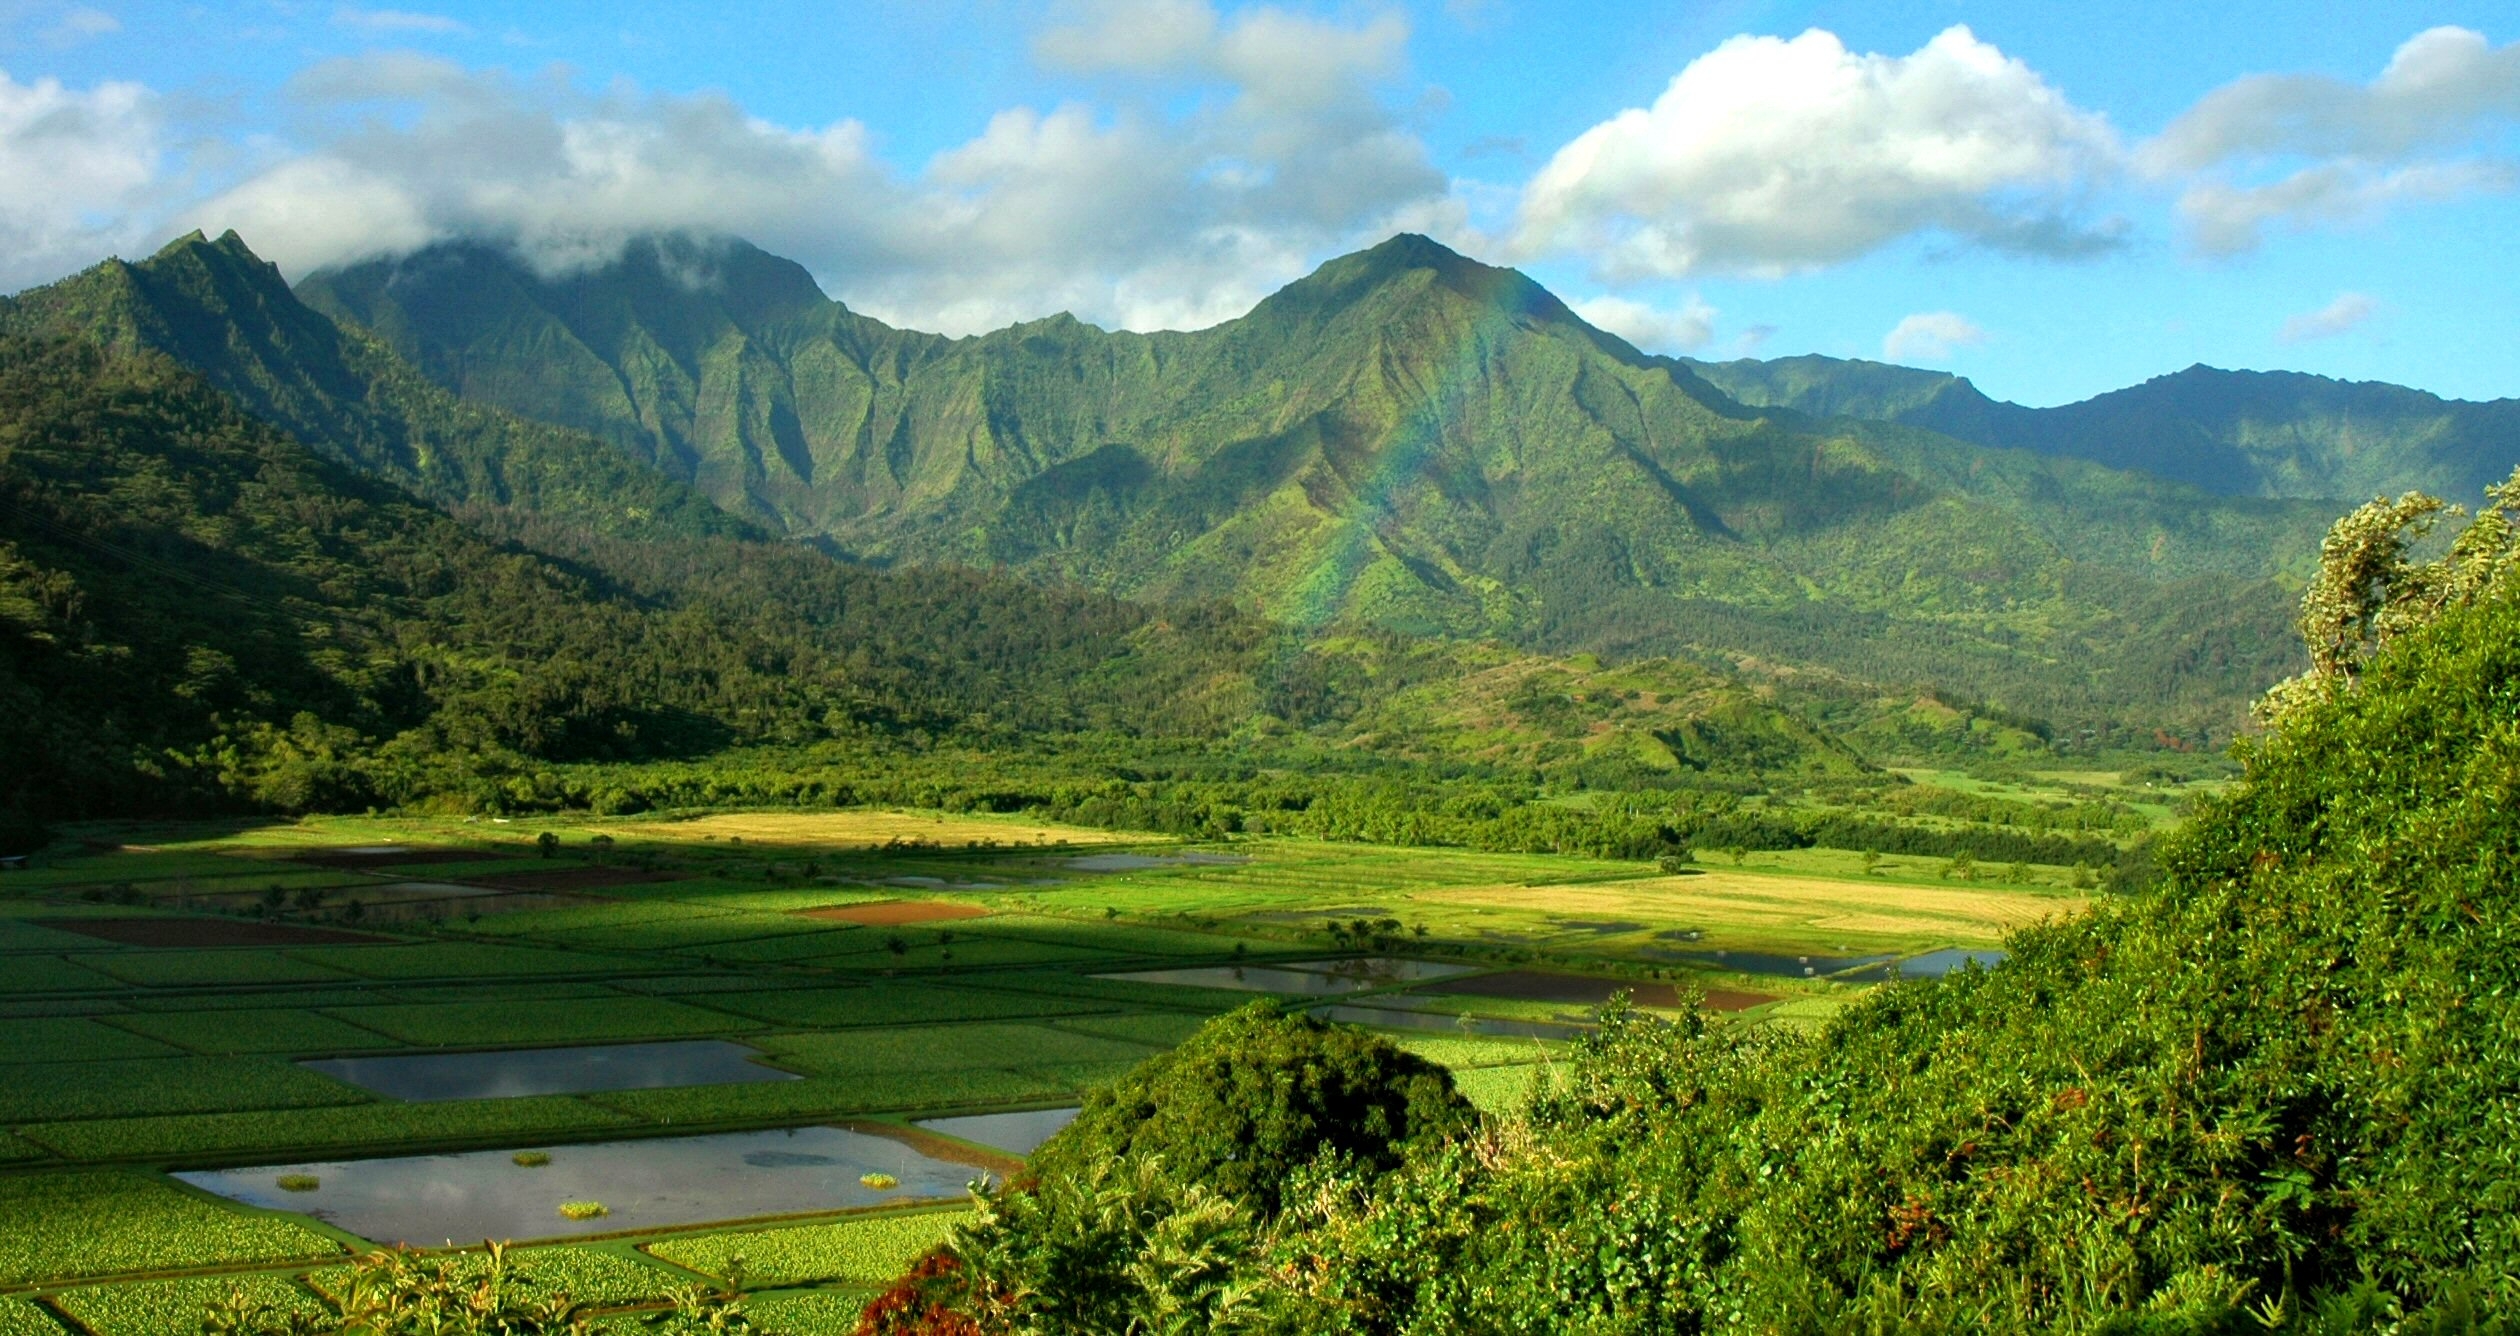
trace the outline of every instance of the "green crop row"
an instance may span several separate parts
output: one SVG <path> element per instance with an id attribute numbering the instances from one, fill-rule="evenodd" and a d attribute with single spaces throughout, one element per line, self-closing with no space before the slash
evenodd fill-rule
<path id="1" fill-rule="evenodd" d="M 1251 992 L 1119 979 L 1103 979 L 1080 973 L 1042 970 L 998 973 L 973 982 L 983 987 L 1076 999 L 1218 1013 L 1237 1009 L 1256 999 Z"/>
<path id="2" fill-rule="evenodd" d="M 1250 950 L 1265 948 L 1283 950 L 1284 946 L 1209 933 L 1132 924 L 1079 921 L 1048 916 L 1002 915 L 971 923 L 970 928 L 980 935 L 1083 948 L 1126 955 L 1204 957 L 1225 957 L 1239 944 Z"/>
<path id="3" fill-rule="evenodd" d="M 1522 1065 L 1545 1060 L 1564 1051 L 1564 1045 L 1553 1045 L 1537 1039 L 1463 1035 L 1409 1034 L 1387 1036 L 1399 1047 L 1459 1073 L 1474 1068 Z"/>
<path id="4" fill-rule="evenodd" d="M 779 1057 L 784 1065 L 815 1074 L 838 1076 L 909 1073 L 986 1067 L 1023 1068 L 1056 1064 L 1111 1061 L 1136 1062 L 1154 1054 L 1155 1048 L 1114 1038 L 1068 1032 L 1042 1025 L 1015 1023 L 980 1023 L 771 1037 L 761 1041 L 761 1046 Z"/>
<path id="5" fill-rule="evenodd" d="M 506 1250 L 509 1274 L 545 1294 L 566 1294 L 573 1303 L 599 1307 L 627 1306 L 663 1296 L 683 1282 L 682 1278 L 625 1249 L 580 1245 L 556 1245 Z M 348 1282 L 354 1269 L 346 1263 L 309 1272 L 306 1282 L 327 1293 L 339 1293 Z M 475 1249 L 452 1256 L 458 1274 L 475 1278 L 486 1270 L 489 1253 Z"/>
<path id="6" fill-rule="evenodd" d="M 1113 1015 L 1075 1017 L 1055 1021 L 1055 1028 L 1160 1048 L 1170 1048 L 1186 1040 L 1207 1022 L 1207 1017 L 1173 1012 L 1144 1012 Z"/>
<path id="7" fill-rule="evenodd" d="M 343 980 L 345 972 L 273 950 L 224 949 L 116 953 L 85 958 L 82 963 L 125 983 L 147 987 L 182 987 L 233 984 L 315 983 Z"/>
<path id="8" fill-rule="evenodd" d="M 923 1022 L 1017 1018 L 1081 1013 L 1113 1009 L 1091 1001 L 913 983 L 887 983 L 873 987 L 790 990 L 713 999 L 712 1006 L 784 1025 L 825 1028 L 914 1024 Z"/>
<path id="9" fill-rule="evenodd" d="M 112 946 L 100 939 L 58 930 L 16 918 L 0 917 L 0 952 L 45 952 L 110 950 Z"/>
<path id="10" fill-rule="evenodd" d="M 614 996 L 609 998 L 373 1006 L 340 1010 L 332 1014 L 366 1028 L 417 1044 L 561 1043 L 716 1034 L 759 1029 L 760 1023 L 663 999 Z"/>
<path id="11" fill-rule="evenodd" d="M 0 969 L 0 994 L 21 994 L 105 990 L 117 987 L 117 981 L 53 956 L 20 956 L 9 958 L 6 969 Z"/>
<path id="12" fill-rule="evenodd" d="M 0 1121 L 26 1123 L 150 1114 L 206 1113 L 253 1109 L 277 1109 L 365 1102 L 367 1093 L 283 1062 L 254 1058 L 172 1057 L 0 1066 Z"/>
<path id="13" fill-rule="evenodd" d="M 15 1019 L 0 1027 L 0 1064 L 175 1056 L 176 1051 L 166 1045 L 94 1020 L 72 1017 Z"/>
<path id="14" fill-rule="evenodd" d="M 997 966 L 1032 966 L 1123 961 L 1128 957 L 1071 946 L 972 937 L 956 932 L 948 942 L 906 937 L 907 950 L 894 954 L 880 935 L 872 943 L 875 949 L 817 962 L 851 970 L 910 968 L 928 970 L 944 967 Z"/>
<path id="15" fill-rule="evenodd" d="M 852 924 L 815 922 L 812 931 L 714 944 L 697 953 L 709 961 L 730 965 L 771 964 L 812 961 L 818 963 L 828 957 L 850 954 L 860 949 L 876 949 L 882 946 L 882 938 Z"/>
<path id="16" fill-rule="evenodd" d="M 234 1210 L 151 1175 L 107 1169 L 0 1177 L 0 1284 L 72 1279 L 118 1272 L 317 1257 L 341 1252 L 338 1242 L 292 1220 Z"/>
<path id="17" fill-rule="evenodd" d="M 294 1009 L 261 1008 L 208 1011 L 137 1013 L 115 1019 L 114 1026 L 205 1054 L 309 1054 L 396 1047 L 395 1040 L 318 1012 Z"/>
<path id="18" fill-rule="evenodd" d="M 533 936 L 654 921 L 688 919 L 732 911 L 695 903 L 659 900 L 624 903 L 608 903 L 526 911 L 489 917 L 468 929 L 481 935 L 502 937 Z"/>
<path id="19" fill-rule="evenodd" d="M 595 1133 L 637 1124 L 638 1118 L 570 1096 L 533 1097 L 413 1104 L 374 1103 L 336 1107 L 159 1117 L 109 1119 L 29 1125 L 20 1134 L 71 1159 L 167 1158 L 251 1152 L 381 1151 L 409 1142 L 498 1138 L 539 1139 L 555 1133 Z"/>
<path id="20" fill-rule="evenodd" d="M 686 952 L 717 943 L 819 934 L 830 925 L 780 914 L 687 911 L 673 918 L 599 926 L 542 935 L 569 947 L 596 950 L 613 950 Z"/>
<path id="21" fill-rule="evenodd" d="M 338 988 L 238 987 L 216 991 L 175 994 L 128 993 L 119 1000 L 135 1013 L 187 1014 L 206 1011 L 275 1009 L 302 1010 L 333 1005 L 362 1005 L 393 999 L 382 989 L 355 984 Z"/>
<path id="22" fill-rule="evenodd" d="M 1531 1091 L 1535 1082 L 1548 1079 L 1552 1069 L 1544 1065 L 1482 1067 L 1455 1072 L 1455 1085 L 1460 1094 L 1487 1114 L 1500 1115 L 1519 1109 Z"/>
<path id="23" fill-rule="evenodd" d="M 669 1238 L 646 1245 L 653 1255 L 723 1281 L 739 1257 L 748 1282 L 766 1287 L 840 1281 L 881 1287 L 902 1275 L 913 1261 L 942 1241 L 955 1224 L 972 1218 L 968 1210 L 863 1215 L 826 1224 Z"/>
<path id="24" fill-rule="evenodd" d="M 66 1336 L 66 1329 L 41 1307 L 30 1300 L 13 1296 L 0 1296 L 0 1336 Z"/>
<path id="25" fill-rule="evenodd" d="M 789 1336 L 855 1336 L 865 1304 L 874 1296 L 874 1291 L 855 1289 L 811 1290 L 758 1296 L 748 1300 L 745 1306 L 757 1329 Z"/>
<path id="26" fill-rule="evenodd" d="M 232 1295 L 240 1295 L 249 1302 L 314 1317 L 322 1311 L 311 1295 L 284 1279 L 268 1275 L 240 1275 L 133 1282 L 60 1291 L 49 1298 L 95 1336 L 200 1336 L 206 1312 Z"/>
<path id="27" fill-rule="evenodd" d="M 491 943 L 435 942 L 414 945 L 325 947 L 298 950 L 298 958 L 368 978 L 381 979 L 544 977 L 559 975 L 615 973 L 647 968 L 643 962 L 619 957 Z"/>

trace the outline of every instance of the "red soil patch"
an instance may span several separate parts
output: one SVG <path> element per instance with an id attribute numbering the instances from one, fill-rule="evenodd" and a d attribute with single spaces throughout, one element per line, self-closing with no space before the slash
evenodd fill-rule
<path id="1" fill-rule="evenodd" d="M 358 869 L 481 861 L 500 856 L 494 853 L 450 848 L 380 848 L 313 849 L 292 855 L 292 861 L 336 869 Z"/>
<path id="2" fill-rule="evenodd" d="M 215 918 L 127 918 L 43 918 L 30 920 L 37 925 L 128 946 L 180 948 L 329 945 L 373 943 L 387 940 L 374 935 L 337 929 Z"/>
<path id="3" fill-rule="evenodd" d="M 991 912 L 983 906 L 949 902 L 888 901 L 828 907 L 798 911 L 799 916 L 813 919 L 854 923 L 866 926 L 891 926 L 982 917 Z"/>
<path id="4" fill-rule="evenodd" d="M 463 877 L 466 884 L 505 890 L 545 891 L 577 891 L 679 880 L 683 874 L 616 867 L 575 867 L 546 870 L 528 870 Z"/>
<path id="5" fill-rule="evenodd" d="M 1672 984 L 1517 971 L 1435 984 L 1432 988 L 1451 994 L 1598 1006 L 1622 990 L 1630 992 L 1638 1006 L 1674 1008 L 1680 1004 L 1680 990 Z M 1706 990 L 1703 1005 L 1709 1011 L 1740 1011 L 1774 1000 L 1767 996 L 1729 990 Z"/>

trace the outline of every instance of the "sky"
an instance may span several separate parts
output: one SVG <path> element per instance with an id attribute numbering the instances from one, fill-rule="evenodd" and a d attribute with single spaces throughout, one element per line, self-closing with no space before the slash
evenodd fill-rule
<path id="1" fill-rule="evenodd" d="M 1198 328 L 1229 318 L 1324 260 L 1408 230 L 1533 275 L 1590 319 L 1653 352 L 1714 358 L 1822 353 L 1951 370 L 2015 402 L 2061 404 L 2199 363 L 2397 382 L 2464 399 L 2520 396 L 2520 8 L 2499 3 L 2047 3 L 1938 0 L 1620 4 L 1490 0 L 1234 5 L 1202 0 L 873 0 L 742 4 L 236 3 L 0 0 L 0 292 L 51 281 L 112 254 L 136 257 L 191 229 L 234 230 L 291 276 L 464 237 L 510 246 L 547 273 L 604 262 L 631 236 L 670 228 L 736 235 L 805 264 L 830 295 L 892 323 L 965 335 L 1064 310 L 1108 328 Z"/>

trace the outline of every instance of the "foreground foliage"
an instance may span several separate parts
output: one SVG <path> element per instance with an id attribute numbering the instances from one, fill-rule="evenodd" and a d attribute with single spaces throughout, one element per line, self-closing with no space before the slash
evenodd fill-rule
<path id="1" fill-rule="evenodd" d="M 2242 748 L 2247 780 L 2162 847 L 2159 886 L 2080 921 L 2020 933 L 2003 968 L 1883 988 L 1811 1038 L 1653 1019 L 1618 1007 L 1519 1115 L 1471 1134 L 1412 1141 L 1390 1169 L 1322 1160 L 1253 1192 L 1249 1183 L 1047 1154 L 1041 1184 L 955 1244 L 924 1291 L 976 1331 L 1192 1329 L 1172 1316 L 1192 1312 L 1215 1329 L 1370 1332 L 2498 1330 L 2520 1300 L 2520 894 L 2520 591 L 2508 514 L 2490 511 L 2440 564 L 2364 560 L 2365 540 L 2330 549 L 2359 570 L 2316 586 L 2305 629 L 2326 635 L 2314 681 L 2282 695 L 2272 733 Z M 1073 1268 L 1009 1264 L 1082 1246 L 1130 1265 Z"/>

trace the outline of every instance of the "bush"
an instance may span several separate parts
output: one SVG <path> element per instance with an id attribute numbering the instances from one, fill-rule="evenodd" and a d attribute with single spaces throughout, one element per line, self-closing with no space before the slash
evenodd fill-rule
<path id="1" fill-rule="evenodd" d="M 1030 1163 L 1039 1179 L 1084 1178 L 1105 1162 L 1159 1161 L 1173 1181 L 1207 1187 L 1273 1215 L 1282 1186 L 1295 1171 L 1327 1153 L 1366 1175 L 1389 1170 L 1413 1142 L 1440 1138 L 1472 1125 L 1476 1111 L 1454 1091 L 1449 1072 L 1364 1031 L 1279 1013 L 1273 1003 L 1257 1003 L 1211 1022 L 1180 1047 L 1143 1063 L 1123 1079 L 1091 1095 L 1077 1119 L 1037 1150 Z"/>

